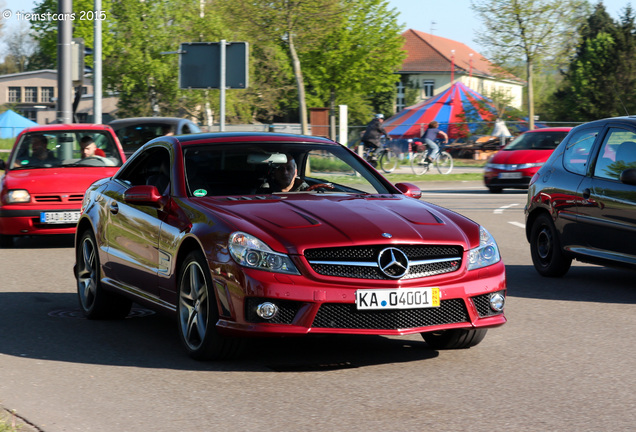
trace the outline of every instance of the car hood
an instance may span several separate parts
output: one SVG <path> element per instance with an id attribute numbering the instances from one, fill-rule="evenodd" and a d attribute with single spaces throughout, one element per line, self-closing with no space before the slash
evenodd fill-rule
<path id="1" fill-rule="evenodd" d="M 500 151 L 493 156 L 489 163 L 500 164 L 515 164 L 530 163 L 545 162 L 549 157 L 553 153 L 554 149 L 540 150 L 536 149 L 534 150 L 504 150 Z"/>
<path id="2" fill-rule="evenodd" d="M 263 200 L 251 199 L 204 198 L 201 203 L 216 214 L 224 214 L 234 229 L 253 234 L 276 250 L 278 245 L 291 253 L 302 253 L 306 248 L 366 244 L 417 243 L 462 245 L 466 249 L 479 245 L 479 225 L 451 211 L 420 201 L 400 195 L 346 195 L 292 194 Z"/>
<path id="3" fill-rule="evenodd" d="M 99 179 L 112 176 L 118 169 L 118 167 L 85 167 L 79 168 L 75 167 L 73 168 L 55 168 L 23 169 L 13 170 L 6 172 L 3 181 L 5 189 L 27 189 L 31 194 L 54 193 L 79 193 L 83 194 L 92 183 Z"/>

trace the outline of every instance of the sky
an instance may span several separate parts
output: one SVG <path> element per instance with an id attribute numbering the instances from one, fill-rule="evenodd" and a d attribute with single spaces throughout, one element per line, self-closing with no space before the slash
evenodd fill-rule
<path id="1" fill-rule="evenodd" d="M 480 53 L 482 47 L 474 42 L 475 31 L 479 29 L 480 22 L 470 8 L 471 0 L 389 0 L 390 7 L 396 9 L 399 13 L 398 20 L 407 28 L 421 31 L 461 42 Z M 4 7 L 0 9 L 0 19 L 6 20 L 10 27 L 19 23 L 16 11 L 31 11 L 37 1 L 33 0 L 0 0 L 0 4 L 4 1 Z M 624 8 L 630 3 L 634 9 L 636 0 L 602 0 L 608 12 L 613 18 L 617 19 Z M 7 19 L 2 17 L 7 8 L 11 13 L 11 17 Z M 597 0 L 592 0 L 595 4 Z"/>

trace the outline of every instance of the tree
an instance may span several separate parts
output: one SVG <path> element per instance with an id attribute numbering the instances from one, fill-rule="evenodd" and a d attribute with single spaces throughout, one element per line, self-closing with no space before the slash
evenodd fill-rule
<path id="1" fill-rule="evenodd" d="M 553 102 L 555 117 L 560 120 L 586 121 L 633 112 L 636 107 L 636 95 L 634 88 L 636 81 L 636 70 L 634 57 L 636 46 L 634 39 L 635 26 L 633 13 L 629 5 L 624 11 L 620 22 L 615 22 L 608 14 L 603 4 L 599 3 L 592 14 L 580 28 L 581 40 L 576 52 L 564 74 L 564 78 L 560 89 L 554 94 Z"/>
<path id="2" fill-rule="evenodd" d="M 523 62 L 526 67 L 528 113 L 530 129 L 534 129 L 534 104 L 533 83 L 535 68 L 540 69 L 545 61 L 549 61 L 553 63 L 567 54 L 573 48 L 572 41 L 576 41 L 576 30 L 588 10 L 587 0 L 471 0 L 471 7 L 481 19 L 484 30 L 477 34 L 476 41 L 487 47 L 485 53 L 491 60 L 500 65 L 512 62 Z"/>
<path id="3" fill-rule="evenodd" d="M 58 20 L 49 20 L 31 19 L 32 36 L 36 43 L 34 52 L 29 59 L 28 70 L 36 70 L 45 68 L 52 69 L 57 69 L 57 40 Z M 85 46 L 92 47 L 94 36 L 94 20 L 82 20 L 78 18 L 81 11 L 92 11 L 94 7 L 94 0 L 73 0 L 73 10 L 77 19 L 73 19 L 73 37 L 84 39 Z M 107 58 L 113 54 L 113 30 L 115 22 L 110 12 L 112 0 L 102 0 L 102 9 L 106 11 L 105 18 L 102 22 L 102 52 L 103 58 Z M 58 4 L 57 0 L 43 0 L 33 8 L 34 15 L 43 16 L 48 13 L 57 13 Z"/>
<path id="4" fill-rule="evenodd" d="M 321 40 L 322 33 L 331 26 L 331 21 L 336 18 L 338 14 L 344 12 L 340 9 L 338 0 L 280 0 L 276 1 L 266 0 L 225 0 L 225 5 L 228 19 L 233 19 L 248 34 L 258 41 L 267 41 L 278 44 L 282 44 L 287 48 L 297 86 L 300 121 L 303 133 L 308 135 L 307 107 L 305 93 L 305 84 L 299 50 L 304 51 Z"/>
<path id="5" fill-rule="evenodd" d="M 301 53 L 300 57 L 303 63 L 308 85 L 308 99 L 316 106 L 329 106 L 334 107 L 336 103 L 349 105 L 350 115 L 364 124 L 368 122 L 373 112 L 392 113 L 395 96 L 395 86 L 399 79 L 397 72 L 407 54 L 402 49 L 404 40 L 401 34 L 402 28 L 397 19 L 397 11 L 389 9 L 387 0 L 357 0 L 348 2 L 339 18 L 331 21 L 330 30 L 326 30 L 320 45 Z M 362 100 L 367 100 L 363 105 L 356 103 Z M 387 94 L 391 104 L 386 105 Z"/>
<path id="6" fill-rule="evenodd" d="M 5 66 L 12 65 L 12 69 L 9 73 L 24 72 L 29 67 L 29 60 L 33 53 L 36 46 L 29 32 L 28 26 L 25 22 L 21 21 L 19 27 L 12 29 L 6 38 L 6 42 L 7 47 L 5 61 Z"/>

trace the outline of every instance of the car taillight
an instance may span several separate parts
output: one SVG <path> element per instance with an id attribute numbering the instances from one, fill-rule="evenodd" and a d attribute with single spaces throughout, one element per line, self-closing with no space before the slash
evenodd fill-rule
<path id="1" fill-rule="evenodd" d="M 533 175 L 530 181 L 529 185 L 533 185 L 538 179 L 540 177 L 540 173 L 541 171 L 539 170 Z"/>

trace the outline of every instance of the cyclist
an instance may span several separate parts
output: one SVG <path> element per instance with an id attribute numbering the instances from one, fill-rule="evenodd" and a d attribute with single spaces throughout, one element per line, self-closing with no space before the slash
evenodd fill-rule
<path id="1" fill-rule="evenodd" d="M 429 153 L 427 156 L 427 162 L 432 163 L 438 155 L 439 151 L 439 145 L 434 141 L 440 137 L 443 138 L 444 144 L 448 143 L 448 135 L 442 131 L 438 128 L 439 124 L 437 121 L 431 121 L 428 126 L 421 138 L 422 141 L 426 144 L 429 149 Z"/>
<path id="2" fill-rule="evenodd" d="M 380 139 L 383 135 L 388 139 L 390 137 L 382 125 L 384 121 L 384 115 L 380 113 L 375 115 L 372 121 L 367 126 L 361 140 L 365 148 L 369 148 L 369 159 L 374 162 L 377 161 L 376 151 L 381 147 Z"/>

